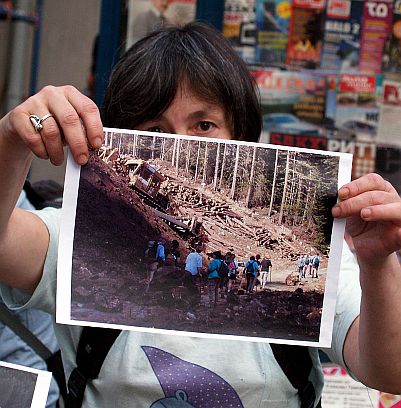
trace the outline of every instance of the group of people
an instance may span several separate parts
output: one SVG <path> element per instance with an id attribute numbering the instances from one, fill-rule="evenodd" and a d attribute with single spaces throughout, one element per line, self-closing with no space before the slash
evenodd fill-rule
<path id="1" fill-rule="evenodd" d="M 246 278 L 246 294 L 252 294 L 259 278 L 259 283 L 262 289 L 265 289 L 269 276 L 271 281 L 271 274 L 272 264 L 270 260 L 267 256 L 262 257 L 258 254 L 253 256 L 245 263 L 241 276 L 239 270 L 239 263 L 232 249 L 223 256 L 219 250 L 212 253 L 212 258 L 207 268 L 208 289 L 209 301 L 210 306 L 216 306 L 219 293 L 223 295 L 223 291 L 230 294 L 237 286 L 237 277 L 240 276 Z"/>
<path id="2" fill-rule="evenodd" d="M 318 255 L 308 255 L 306 254 L 302 255 L 302 253 L 299 257 L 297 264 L 299 278 L 305 278 L 307 275 L 312 277 L 313 278 L 318 278 L 318 272 L 320 263 L 320 259 Z"/>
<path id="3" fill-rule="evenodd" d="M 46 87 L 0 119 L 0 294 L 5 304 L 14 311 L 35 307 L 55 315 L 59 226 L 61 217 L 58 209 L 46 209 L 34 212 L 14 208 L 34 155 L 60 166 L 64 161 L 64 145 L 68 145 L 72 157 L 78 165 L 86 165 L 89 155 L 88 146 L 99 149 L 103 140 L 103 126 L 144 130 L 256 142 L 261 132 L 261 110 L 254 82 L 245 64 L 219 32 L 199 22 L 182 27 L 167 27 L 151 34 L 133 45 L 114 67 L 105 96 L 102 119 L 96 105 L 72 86 Z M 290 383 L 277 363 L 273 348 L 264 343 L 172 335 L 134 331 L 122 331 L 109 351 L 97 380 L 87 382 L 83 407 L 146 407 L 177 403 L 199 406 L 266 406 L 299 407 L 302 396 Z M 333 362 L 339 364 L 367 386 L 394 394 L 401 394 L 401 267 L 396 255 L 401 246 L 401 199 L 393 186 L 378 175 L 369 174 L 342 186 L 338 193 L 339 200 L 332 210 L 333 218 L 345 220 L 354 253 L 345 244 L 342 256 L 331 347 L 325 350 Z M 55 324 L 55 332 L 61 349 L 67 380 L 76 365 L 76 354 L 82 331 L 80 326 Z M 314 392 L 310 406 L 318 407 L 323 385 L 323 377 L 317 349 L 311 346 L 307 352 L 313 363 L 308 377 Z M 210 388 L 208 384 L 218 378 L 220 386 Z M 232 358 L 226 359 L 228 349 Z"/>
<path id="4" fill-rule="evenodd" d="M 261 255 L 257 254 L 255 256 L 251 256 L 250 259 L 246 262 L 243 273 L 246 278 L 246 292 L 251 295 L 259 278 L 259 282 L 262 289 L 266 289 L 265 288 L 269 278 L 271 282 L 272 263 L 270 259 L 266 255 L 261 259 Z"/>
<path id="5" fill-rule="evenodd" d="M 212 307 L 216 306 L 218 300 L 219 294 L 223 295 L 223 291 L 229 293 L 234 290 L 238 272 L 238 262 L 232 249 L 223 256 L 221 251 L 216 251 L 211 254 L 211 260 L 207 267 L 207 288 L 209 299 L 209 306 Z"/>

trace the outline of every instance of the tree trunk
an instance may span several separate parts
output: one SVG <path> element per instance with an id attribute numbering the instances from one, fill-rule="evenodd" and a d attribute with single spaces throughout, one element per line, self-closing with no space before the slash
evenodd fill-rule
<path id="1" fill-rule="evenodd" d="M 198 176 L 199 168 L 200 153 L 200 149 L 201 143 L 202 142 L 198 141 L 198 145 L 197 154 L 196 164 L 194 180 L 196 181 Z"/>
<path id="2" fill-rule="evenodd" d="M 302 220 L 301 214 L 302 202 L 302 196 L 303 182 L 303 178 L 299 176 L 298 178 L 297 195 L 296 201 L 297 215 L 297 224 L 301 224 Z"/>
<path id="3" fill-rule="evenodd" d="M 133 145 L 133 156 L 136 157 L 137 157 L 137 141 L 138 143 L 137 138 L 138 138 L 137 134 L 134 134 Z"/>
<path id="4" fill-rule="evenodd" d="M 234 199 L 235 195 L 236 181 L 238 171 L 239 157 L 240 149 L 240 145 L 237 145 L 236 155 L 235 162 L 233 177 L 232 182 L 231 191 L 230 195 L 231 199 Z"/>
<path id="5" fill-rule="evenodd" d="M 205 152 L 204 156 L 203 171 L 202 182 L 205 183 L 207 183 L 207 169 L 208 157 L 208 153 L 209 143 L 206 142 L 205 145 Z"/>
<path id="6" fill-rule="evenodd" d="M 217 188 L 217 184 L 219 169 L 220 150 L 220 148 L 221 144 L 219 142 L 217 145 L 216 159 L 215 164 L 215 172 L 214 176 L 213 189 L 216 190 Z"/>
<path id="7" fill-rule="evenodd" d="M 191 146 L 190 142 L 192 141 L 188 140 L 187 143 L 187 147 L 186 152 L 187 150 L 186 164 L 185 169 L 187 176 L 189 173 L 189 168 L 191 155 L 191 151 L 190 146 Z"/>
<path id="8" fill-rule="evenodd" d="M 155 157 L 155 148 L 156 140 L 156 136 L 153 136 L 152 138 L 151 153 L 151 159 L 153 160 Z"/>
<path id="9" fill-rule="evenodd" d="M 175 156 L 177 145 L 177 138 L 175 138 L 174 141 L 172 155 L 171 163 L 173 167 L 175 164 Z"/>
<path id="10" fill-rule="evenodd" d="M 181 145 L 181 139 L 177 139 L 176 156 L 176 166 L 175 164 L 176 169 L 176 173 L 178 174 L 179 168 L 180 149 Z"/>
<path id="11" fill-rule="evenodd" d="M 222 183 L 225 167 L 226 157 L 227 147 L 227 143 L 225 143 L 224 146 L 223 157 L 221 169 L 220 176 L 219 185 L 219 189 L 223 188 L 222 187 Z"/>
<path id="12" fill-rule="evenodd" d="M 274 173 L 273 178 L 271 195 L 270 200 L 270 204 L 269 208 L 268 217 L 270 218 L 273 206 L 275 192 L 275 188 L 277 176 L 278 157 L 278 149 L 276 149 L 275 162 Z"/>
<path id="13" fill-rule="evenodd" d="M 313 191 L 312 196 L 309 207 L 308 218 L 308 229 L 311 229 L 313 225 L 313 217 L 312 217 L 314 210 L 316 199 L 316 194 L 317 192 L 316 185 L 313 186 Z"/>
<path id="14" fill-rule="evenodd" d="M 164 137 L 162 138 L 161 153 L 161 160 L 165 161 L 165 150 L 166 138 Z"/>
<path id="15" fill-rule="evenodd" d="M 278 225 L 281 225 L 284 213 L 284 209 L 286 200 L 286 197 L 288 185 L 289 168 L 290 156 L 290 151 L 287 151 L 287 156 L 285 172 L 285 177 L 283 190 L 281 203 L 280 210 L 279 214 Z"/>
<path id="16" fill-rule="evenodd" d="M 303 223 L 307 220 L 308 216 L 308 211 L 310 198 L 311 182 L 312 171 L 310 170 L 309 174 L 309 178 L 307 181 L 307 188 L 306 195 L 304 203 L 304 209 L 303 213 L 302 222 Z"/>
<path id="17" fill-rule="evenodd" d="M 252 159 L 251 170 L 249 180 L 249 186 L 246 199 L 246 207 L 250 208 L 249 207 L 250 199 L 252 194 L 254 177 L 255 169 L 255 164 L 256 160 L 257 150 L 256 146 L 254 146 L 253 151 L 253 155 Z"/>
<path id="18" fill-rule="evenodd" d="M 122 136 L 121 132 L 119 136 L 118 151 L 119 155 L 121 155 L 121 150 L 122 140 Z"/>

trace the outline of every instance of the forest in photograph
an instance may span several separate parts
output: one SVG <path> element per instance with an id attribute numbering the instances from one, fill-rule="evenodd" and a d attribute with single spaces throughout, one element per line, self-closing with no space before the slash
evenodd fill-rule
<path id="1" fill-rule="evenodd" d="M 330 211 L 337 198 L 339 157 L 297 150 L 229 142 L 153 134 L 123 133 L 108 131 L 104 146 L 91 156 L 89 164 L 81 169 L 75 226 L 72 283 L 71 318 L 75 320 L 198 332 L 299 340 L 318 341 L 319 337 L 333 220 Z M 215 258 L 228 265 L 235 265 L 234 277 L 230 279 L 219 270 L 218 283 L 213 287 L 207 269 Z M 193 279 L 185 271 L 187 256 L 198 247 L 202 258 L 201 275 Z M 162 246 L 166 257 L 162 262 L 157 262 L 148 253 L 153 244 Z M 258 266 L 254 280 L 250 285 L 247 263 L 254 260 Z M 263 262 L 268 263 L 267 272 L 262 269 Z"/>

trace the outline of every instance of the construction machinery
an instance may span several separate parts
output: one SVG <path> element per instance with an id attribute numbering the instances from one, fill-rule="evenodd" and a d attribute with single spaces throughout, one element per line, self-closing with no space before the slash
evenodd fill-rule
<path id="1" fill-rule="evenodd" d="M 130 186 L 142 197 L 147 204 L 162 212 L 167 212 L 169 205 L 169 201 L 167 197 L 160 193 L 161 184 L 165 181 L 165 177 L 159 172 L 156 169 L 153 165 L 142 159 L 128 158 L 125 162 L 125 166 L 127 167 Z"/>

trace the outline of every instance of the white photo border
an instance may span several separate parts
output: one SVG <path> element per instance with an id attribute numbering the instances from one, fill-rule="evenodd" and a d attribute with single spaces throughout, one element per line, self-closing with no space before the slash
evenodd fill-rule
<path id="1" fill-rule="evenodd" d="M 71 282 L 75 217 L 80 177 L 80 166 L 75 163 L 72 156 L 68 154 L 65 182 L 60 232 L 57 272 L 57 293 L 56 322 L 70 325 L 99 327 L 115 329 L 193 337 L 212 338 L 282 344 L 329 348 L 331 344 L 333 323 L 334 319 L 339 275 L 345 227 L 345 220 L 334 219 L 332 231 L 329 257 L 319 339 L 318 341 L 307 341 L 222 334 L 194 332 L 151 328 L 76 320 L 71 320 Z M 136 135 L 153 136 L 217 143 L 223 143 L 278 150 L 301 152 L 316 155 L 335 156 L 339 158 L 338 181 L 338 188 L 351 180 L 352 155 L 348 153 L 325 151 L 260 143 L 182 135 L 104 127 L 104 132 Z"/>
<path id="2" fill-rule="evenodd" d="M 49 392 L 52 375 L 51 372 L 46 371 L 11 363 L 0 361 L 0 366 L 8 368 L 15 370 L 28 372 L 37 375 L 37 378 L 31 404 L 31 408 L 45 408 Z"/>

